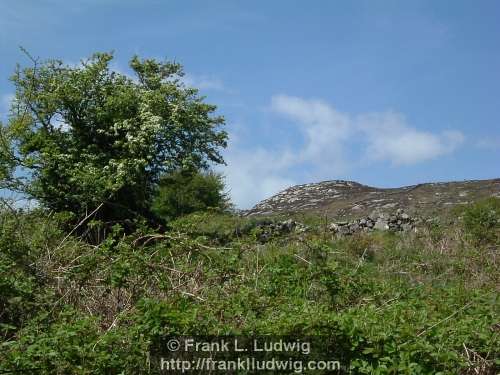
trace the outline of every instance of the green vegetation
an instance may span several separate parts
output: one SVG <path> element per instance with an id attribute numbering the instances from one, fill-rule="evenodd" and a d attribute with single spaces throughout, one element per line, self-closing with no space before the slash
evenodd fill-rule
<path id="1" fill-rule="evenodd" d="M 225 146 L 226 134 L 217 128 L 224 121 L 213 114 L 215 107 L 204 103 L 195 89 L 186 88 L 178 81 L 182 73 L 180 65 L 133 58 L 130 64 L 136 79 L 109 70 L 110 54 L 97 54 L 77 67 L 68 67 L 55 60 L 18 71 L 13 78 L 17 91 L 9 123 L 1 128 L 0 157 L 1 187 L 19 191 L 41 203 L 37 209 L 15 209 L 4 199 L 0 208 L 0 373 L 73 374 L 148 374 L 148 357 L 163 338 L 170 335 L 270 335 L 317 339 L 321 345 L 332 344 L 330 354 L 357 374 L 496 374 L 500 365 L 500 312 L 498 263 L 500 202 L 493 199 L 463 208 L 456 221 L 445 226 L 436 221 L 422 225 L 417 233 L 400 234 L 375 232 L 340 238 L 333 237 L 324 218 L 307 217 L 308 230 L 274 232 L 262 241 L 262 228 L 278 218 L 243 218 L 230 212 L 221 176 L 208 172 L 209 163 L 223 163 L 218 150 Z"/>
<path id="2" fill-rule="evenodd" d="M 264 245 L 256 241 L 257 221 L 227 214 L 195 213 L 170 223 L 170 230 L 162 235 L 148 230 L 125 235 L 119 225 L 96 247 L 73 237 L 66 238 L 57 221 L 43 212 L 15 213 L 4 210 L 1 215 L 0 247 L 2 276 L 0 284 L 1 308 L 1 332 L 0 369 L 4 371 L 35 369 L 42 374 L 112 374 L 145 372 L 146 352 L 163 335 L 191 334 L 291 335 L 295 337 L 323 335 L 333 341 L 339 358 L 350 362 L 354 373 L 379 374 L 421 374 L 494 373 L 500 354 L 497 241 L 477 246 L 460 224 L 445 228 L 434 227 L 411 234 L 374 233 L 335 239 L 319 225 L 305 233 L 277 236 Z"/>
<path id="3" fill-rule="evenodd" d="M 230 207 L 229 200 L 224 190 L 224 184 L 223 177 L 213 172 L 204 172 L 185 170 L 180 170 L 164 176 L 160 179 L 158 191 L 152 205 L 153 211 L 157 216 L 167 221 L 192 213 L 212 209 L 226 210 Z"/>
<path id="4" fill-rule="evenodd" d="M 500 238 L 500 199 L 492 198 L 480 201 L 476 204 L 467 206 L 461 210 L 458 210 L 458 213 L 463 215 L 463 220 L 465 228 L 471 240 L 478 244 L 484 244 L 497 242 Z"/>
<path id="5" fill-rule="evenodd" d="M 207 168 L 210 163 L 224 163 L 219 149 L 226 146 L 226 133 L 218 128 L 225 122 L 222 117 L 213 115 L 217 107 L 205 103 L 195 89 L 184 86 L 179 79 L 184 75 L 179 64 L 135 57 L 130 60 L 131 77 L 112 70 L 110 66 L 113 55 L 99 52 L 77 66 L 69 66 L 55 59 L 40 63 L 34 59 L 32 67 L 17 70 L 12 78 L 16 91 L 8 124 L 1 127 L 0 158 L 1 187 L 6 187 L 34 198 L 45 207 L 58 212 L 67 211 L 79 218 L 101 206 L 96 216 L 108 222 L 139 217 L 152 218 L 151 205 L 158 182 L 161 177 L 180 168 Z"/>

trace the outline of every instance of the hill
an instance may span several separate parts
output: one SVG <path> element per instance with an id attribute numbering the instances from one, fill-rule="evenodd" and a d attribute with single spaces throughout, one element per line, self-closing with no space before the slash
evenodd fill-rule
<path id="1" fill-rule="evenodd" d="M 466 204 L 490 197 L 500 197 L 500 179 L 491 179 L 489 180 L 473 180 L 457 182 L 426 183 L 398 188 L 379 188 L 368 186 L 352 181 L 336 180 L 305 184 L 291 187 L 259 203 L 244 213 L 244 216 L 301 213 L 322 214 L 334 219 L 348 219 L 362 217 L 370 214 L 374 211 L 385 212 L 392 212 L 398 209 L 402 209 L 412 215 L 426 216 L 437 215 L 442 215 L 450 210 L 453 206 Z"/>

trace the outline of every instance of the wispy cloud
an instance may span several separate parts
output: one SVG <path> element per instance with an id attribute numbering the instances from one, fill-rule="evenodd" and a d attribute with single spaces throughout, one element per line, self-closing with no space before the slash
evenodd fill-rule
<path id="1" fill-rule="evenodd" d="M 287 117 L 299 125 L 299 130 L 303 135 L 306 141 L 304 146 L 297 155 L 297 160 L 308 161 L 315 161 L 329 156 L 330 161 L 338 160 L 342 145 L 342 142 L 348 138 L 352 132 L 350 124 L 350 120 L 348 116 L 339 112 L 325 102 L 320 100 L 306 100 L 301 98 L 282 95 L 272 96 L 271 103 L 271 110 Z"/>
<path id="2" fill-rule="evenodd" d="M 365 148 L 365 159 L 370 162 L 381 161 L 388 161 L 395 165 L 409 165 L 433 159 L 440 156 L 451 153 L 464 142 L 465 138 L 461 132 L 453 130 L 436 133 L 418 130 L 407 123 L 403 115 L 392 111 L 376 113 L 353 115 L 340 112 L 328 103 L 316 100 L 308 100 L 290 96 L 280 95 L 272 98 L 272 109 L 277 112 L 289 117 L 305 128 L 308 140 L 305 148 L 302 152 L 303 159 L 315 161 L 325 160 L 331 164 L 331 150 L 333 145 L 337 149 L 345 147 L 347 142 L 357 144 Z"/>
<path id="3" fill-rule="evenodd" d="M 403 115 L 395 112 L 385 112 L 353 115 L 339 111 L 330 104 L 322 100 L 302 98 L 284 95 L 276 95 L 271 98 L 270 110 L 290 120 L 289 129 L 291 133 L 298 133 L 303 141 L 300 146 L 285 145 L 277 149 L 263 148 L 242 150 L 238 144 L 233 144 L 227 154 L 228 167 L 224 170 L 236 204 L 241 207 L 248 207 L 260 200 L 273 194 L 286 187 L 306 178 L 310 181 L 333 178 L 340 175 L 344 175 L 361 165 L 387 162 L 394 167 L 411 165 L 431 160 L 453 152 L 464 142 L 465 138 L 461 132 L 454 130 L 437 133 L 420 130 L 408 124 Z M 302 170 L 299 176 L 292 172 L 297 169 Z"/>

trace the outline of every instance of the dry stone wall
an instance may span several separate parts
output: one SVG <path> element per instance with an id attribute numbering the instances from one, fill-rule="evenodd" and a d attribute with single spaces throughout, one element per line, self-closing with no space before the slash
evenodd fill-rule
<path id="1" fill-rule="evenodd" d="M 391 214 L 375 212 L 366 217 L 361 218 L 350 222 L 347 221 L 331 223 L 328 228 L 331 231 L 340 235 L 351 235 L 360 232 L 364 232 L 376 230 L 402 232 L 416 231 L 416 227 L 420 220 L 419 218 L 412 217 L 404 212 L 402 209 L 398 209 L 395 213 Z"/>

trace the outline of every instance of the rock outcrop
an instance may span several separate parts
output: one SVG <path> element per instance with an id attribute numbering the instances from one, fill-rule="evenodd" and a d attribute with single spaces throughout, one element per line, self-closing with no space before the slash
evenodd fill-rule
<path id="1" fill-rule="evenodd" d="M 461 204 L 465 204 L 493 196 L 500 197 L 500 179 L 485 180 L 422 184 L 398 188 L 377 188 L 364 185 L 351 181 L 337 180 L 293 186 L 261 202 L 251 209 L 242 213 L 246 216 L 266 216 L 275 214 L 308 213 L 325 215 L 331 220 L 337 220 L 350 221 L 367 217 L 374 211 L 388 214 L 402 208 L 408 215 L 421 217 L 440 216 L 455 206 Z"/>

